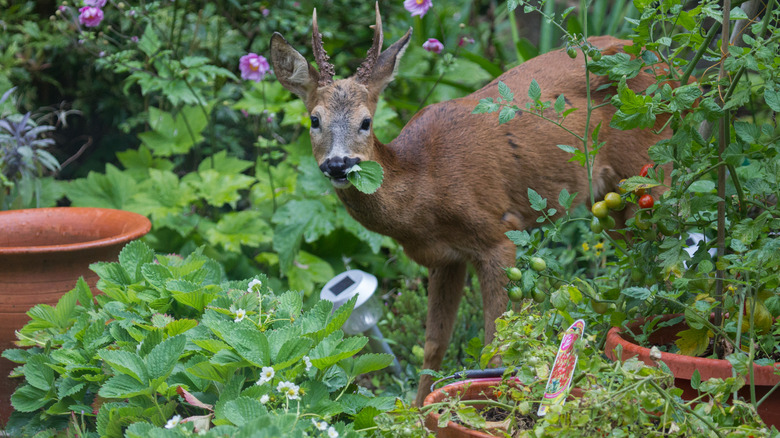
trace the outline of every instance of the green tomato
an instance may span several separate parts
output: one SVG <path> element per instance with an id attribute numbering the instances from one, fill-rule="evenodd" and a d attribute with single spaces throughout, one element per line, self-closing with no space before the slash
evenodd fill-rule
<path id="1" fill-rule="evenodd" d="M 508 269 L 507 268 L 506 273 L 508 278 L 512 281 L 520 281 L 522 278 L 522 272 L 519 268 L 515 267 L 512 267 Z"/>
<path id="2" fill-rule="evenodd" d="M 545 292 L 539 288 L 538 287 L 533 289 L 532 296 L 533 300 L 538 303 L 542 303 L 546 300 L 547 296 Z"/>
<path id="3" fill-rule="evenodd" d="M 614 192 L 609 192 L 604 196 L 604 200 L 607 206 L 611 210 L 618 210 L 616 211 L 622 210 L 625 206 L 625 202 L 622 197 L 618 193 Z"/>
<path id="4" fill-rule="evenodd" d="M 648 213 L 644 211 L 639 211 L 635 216 L 635 224 L 638 229 L 643 230 L 647 230 L 650 228 L 651 224 L 649 221 L 650 218 Z"/>
<path id="5" fill-rule="evenodd" d="M 605 201 L 598 201 L 592 205 L 591 209 L 594 216 L 600 219 L 606 218 L 609 213 L 609 209 Z"/>
<path id="6" fill-rule="evenodd" d="M 671 219 L 662 219 L 656 223 L 658 230 L 665 236 L 671 236 L 675 234 L 678 224 L 677 220 Z"/>
<path id="7" fill-rule="evenodd" d="M 602 315 L 606 313 L 609 307 L 608 303 L 592 300 L 591 302 L 591 306 L 596 313 Z"/>
<path id="8" fill-rule="evenodd" d="M 598 219 L 602 225 L 603 229 L 608 230 L 614 229 L 616 227 L 616 223 L 615 219 L 611 216 L 607 216 L 607 217 L 602 219 Z"/>
<path id="9" fill-rule="evenodd" d="M 510 288 L 508 292 L 509 299 L 514 302 L 521 302 L 524 297 L 523 291 L 521 287 L 519 286 L 515 286 L 511 288 Z"/>
<path id="10" fill-rule="evenodd" d="M 638 283 L 642 281 L 643 280 L 645 275 L 643 271 L 638 268 L 632 268 L 631 271 L 631 278 L 634 282 Z"/>
<path id="11" fill-rule="evenodd" d="M 530 260 L 530 265 L 533 270 L 539 272 L 541 272 L 545 270 L 547 266 L 545 260 L 540 257 L 532 257 Z"/>
<path id="12" fill-rule="evenodd" d="M 601 223 L 600 219 L 594 216 L 591 221 L 590 227 L 592 231 L 592 232 L 597 234 L 602 232 L 603 231 L 603 227 Z"/>
<path id="13" fill-rule="evenodd" d="M 573 47 L 569 47 L 567 50 L 567 55 L 571 58 L 573 59 L 576 58 L 577 54 L 577 50 Z"/>

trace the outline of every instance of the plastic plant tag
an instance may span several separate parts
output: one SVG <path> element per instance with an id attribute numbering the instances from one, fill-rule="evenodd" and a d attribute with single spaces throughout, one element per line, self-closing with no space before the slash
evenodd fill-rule
<path id="1" fill-rule="evenodd" d="M 565 401 L 578 358 L 577 353 L 574 349 L 575 342 L 584 335 L 585 321 L 581 319 L 576 321 L 565 331 L 554 362 L 545 390 L 542 401 L 537 413 L 540 416 L 545 416 L 550 407 L 554 405 L 562 405 Z"/>

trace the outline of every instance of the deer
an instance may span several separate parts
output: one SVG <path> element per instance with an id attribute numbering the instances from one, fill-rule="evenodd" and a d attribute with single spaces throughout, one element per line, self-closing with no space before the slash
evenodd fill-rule
<path id="1" fill-rule="evenodd" d="M 506 268 L 515 264 L 516 247 L 504 233 L 535 227 L 538 214 L 529 205 L 528 188 L 532 188 L 556 207 L 560 189 L 587 194 L 589 187 L 585 168 L 568 161 L 569 155 L 555 145 L 572 143 L 573 138 L 562 129 L 532 115 L 519 113 L 513 120 L 499 125 L 497 114 L 471 114 L 481 98 L 496 97 L 499 79 L 513 90 L 527 90 L 533 78 L 543 89 L 542 101 L 554 101 L 563 92 L 567 107 L 580 108 L 565 119 L 564 125 L 575 132 L 586 132 L 585 64 L 580 53 L 574 60 L 563 50 L 553 51 L 522 63 L 466 97 L 428 105 L 412 117 L 395 139 L 383 145 L 373 132 L 372 121 L 380 95 L 397 74 L 402 56 L 411 42 L 412 28 L 383 51 L 382 20 L 377 2 L 372 46 L 353 76 L 334 80 L 335 69 L 325 51 L 315 9 L 312 18 L 312 52 L 319 70 L 312 65 L 277 32 L 270 39 L 270 56 L 276 77 L 285 88 L 302 99 L 311 119 L 310 135 L 313 154 L 324 176 L 328 178 L 348 213 L 368 229 L 395 239 L 411 259 L 428 269 L 428 289 L 423 368 L 438 370 L 448 347 L 465 285 L 468 265 L 472 266 L 478 277 L 483 304 L 485 344 L 493 340 L 496 321 L 508 308 Z M 622 131 L 608 127 L 615 110 L 610 104 L 593 111 L 589 128 L 602 124 L 599 140 L 607 141 L 595 159 L 592 176 L 595 192 L 600 195 L 616 189 L 619 180 L 636 174 L 649 161 L 647 149 L 661 138 L 670 136 L 668 128 L 659 136 L 647 131 Z M 374 194 L 364 194 L 349 183 L 346 173 L 365 159 L 378 162 L 384 170 L 384 181 Z M 589 42 L 606 54 L 613 53 L 632 43 L 607 36 L 590 38 Z M 609 79 L 591 75 L 590 84 L 594 101 L 601 102 L 610 91 L 600 88 Z M 632 90 L 644 90 L 656 81 L 652 75 L 643 73 L 627 81 Z M 419 407 L 430 390 L 432 376 L 421 376 L 415 403 Z"/>

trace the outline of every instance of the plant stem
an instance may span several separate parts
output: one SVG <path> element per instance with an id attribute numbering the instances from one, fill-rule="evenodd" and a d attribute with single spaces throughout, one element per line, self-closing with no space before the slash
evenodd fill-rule
<path id="1" fill-rule="evenodd" d="M 725 214 L 725 186 L 726 178 L 724 166 L 719 166 L 717 172 L 717 195 L 719 199 L 717 206 L 717 259 L 722 261 L 725 254 L 725 233 L 726 229 Z M 718 156 L 721 161 L 730 137 L 728 124 L 730 120 L 729 111 L 725 111 L 719 122 Z M 731 0 L 724 0 L 723 7 L 722 35 L 725 35 L 721 40 L 721 56 L 725 56 L 728 52 L 729 42 L 725 36 L 729 35 Z M 715 301 L 722 302 L 723 296 L 723 280 L 725 271 L 719 267 L 716 273 Z M 715 307 L 714 318 L 714 325 L 720 327 L 722 323 L 723 311 L 722 305 Z M 727 77 L 725 63 L 721 60 L 719 75 L 719 82 Z M 718 357 L 722 357 L 722 351 L 719 346 L 717 334 L 715 338 L 714 348 Z M 719 85 L 719 95 L 724 96 L 722 89 Z M 725 106 L 725 100 L 721 103 Z"/>
<path id="2" fill-rule="evenodd" d="M 689 63 L 687 68 L 680 79 L 681 86 L 687 84 L 690 77 L 698 62 L 706 52 L 711 42 L 717 34 L 720 27 L 720 23 L 714 23 L 708 32 L 695 55 Z"/>

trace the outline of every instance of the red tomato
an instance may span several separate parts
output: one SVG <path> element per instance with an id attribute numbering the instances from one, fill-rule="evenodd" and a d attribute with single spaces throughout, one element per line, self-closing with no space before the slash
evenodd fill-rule
<path id="1" fill-rule="evenodd" d="M 639 173 L 639 176 L 643 177 L 647 177 L 648 171 L 649 169 L 653 167 L 653 165 L 651 164 L 645 164 L 641 169 Z"/>
<path id="2" fill-rule="evenodd" d="M 639 198 L 638 203 L 639 207 L 643 209 L 650 209 L 653 207 L 654 203 L 654 199 L 652 195 L 646 194 L 644 195 L 643 195 Z"/>

